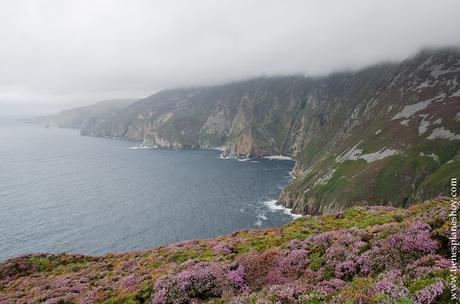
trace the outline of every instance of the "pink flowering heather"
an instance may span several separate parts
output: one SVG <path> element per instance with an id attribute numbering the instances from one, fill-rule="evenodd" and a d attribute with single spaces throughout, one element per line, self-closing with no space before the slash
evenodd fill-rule
<path id="1" fill-rule="evenodd" d="M 178 286 L 175 276 L 171 275 L 167 275 L 158 279 L 155 283 L 154 290 L 154 294 L 151 300 L 151 304 L 174 304 L 187 303 L 189 299 L 188 295 L 183 292 Z"/>
<path id="2" fill-rule="evenodd" d="M 430 254 L 421 258 L 408 266 L 408 271 L 413 277 L 417 279 L 427 277 L 436 272 L 449 269 L 451 265 L 451 261 L 439 255 L 434 254 Z"/>
<path id="3" fill-rule="evenodd" d="M 364 250 L 369 245 L 366 242 L 359 240 L 353 243 L 351 248 L 353 252 L 357 254 Z"/>
<path id="4" fill-rule="evenodd" d="M 292 281 L 284 274 L 284 273 L 282 268 L 278 267 L 275 267 L 272 269 L 266 274 L 265 279 L 266 284 L 270 285 L 281 284 L 285 284 Z"/>
<path id="5" fill-rule="evenodd" d="M 136 261 L 132 259 L 131 259 L 127 261 L 123 264 L 123 267 L 122 267 L 124 271 L 129 271 L 133 269 L 136 264 Z"/>
<path id="6" fill-rule="evenodd" d="M 48 299 L 41 303 L 46 304 L 56 304 L 69 303 L 70 301 L 69 297 L 63 296 L 65 297 L 61 297 Z"/>
<path id="7" fill-rule="evenodd" d="M 429 304 L 436 303 L 436 301 L 444 292 L 444 285 L 443 281 L 439 280 L 436 283 L 429 285 L 425 287 L 421 290 L 416 293 L 414 298 L 414 302 L 418 304 Z"/>
<path id="8" fill-rule="evenodd" d="M 62 254 L 58 255 L 44 254 L 26 255 L 0 263 L 0 304 L 17 304 L 38 303 L 53 304 L 76 303 L 130 303 L 173 304 L 208 304 L 212 303 L 263 304 L 349 303 L 374 304 L 412 303 L 419 304 L 450 303 L 447 278 L 450 264 L 447 241 L 449 224 L 448 214 L 449 206 L 447 201 L 425 203 L 396 211 L 386 207 L 361 207 L 343 213 L 341 219 L 330 215 L 319 217 L 306 217 L 295 221 L 284 227 L 261 230 L 252 229 L 238 232 L 214 240 L 198 241 L 187 241 L 137 252 L 110 254 L 100 257 L 90 257 Z"/>
<path id="9" fill-rule="evenodd" d="M 64 277 L 58 277 L 54 279 L 52 283 L 55 288 L 63 288 L 69 286 L 71 284 L 71 280 L 68 279 Z"/>
<path id="10" fill-rule="evenodd" d="M 386 211 L 390 211 L 395 210 L 397 209 L 391 206 L 370 206 L 367 208 L 371 211 L 375 212 Z"/>
<path id="11" fill-rule="evenodd" d="M 446 208 L 442 208 L 442 206 L 437 206 L 433 208 L 430 208 L 430 210 L 423 210 L 426 211 L 419 214 L 417 214 L 413 219 L 421 222 L 424 222 L 432 226 L 440 225 L 444 222 L 447 217 L 449 212 Z"/>
<path id="12" fill-rule="evenodd" d="M 270 285 L 264 288 L 262 292 L 264 301 L 266 300 L 270 300 L 269 304 L 270 303 L 308 303 L 307 299 L 310 298 L 310 299 L 319 298 L 314 295 L 321 297 L 320 293 L 313 292 L 314 286 L 308 283 L 309 282 L 302 279 L 285 284 L 281 284 Z"/>
<path id="13" fill-rule="evenodd" d="M 186 291 L 190 291 L 192 297 L 199 297 L 208 295 L 211 296 L 216 296 L 221 293 L 221 289 L 220 282 L 223 275 L 223 271 L 221 266 L 217 264 L 210 264 L 204 263 L 202 264 L 198 264 L 189 270 L 183 271 L 176 275 L 178 284 L 181 290 Z"/>
<path id="14" fill-rule="evenodd" d="M 411 225 L 402 233 L 404 235 L 398 234 L 393 236 L 389 238 L 389 244 L 402 245 L 401 250 L 409 253 L 414 252 L 427 254 L 434 253 L 437 247 L 436 242 L 432 240 L 430 234 L 431 230 L 430 226 L 424 223 L 417 222 Z"/>
<path id="15" fill-rule="evenodd" d="M 309 237 L 305 242 L 309 245 L 317 245 L 327 247 L 333 242 L 333 240 L 337 238 L 337 236 L 341 233 L 338 231 L 330 231 Z"/>
<path id="16" fill-rule="evenodd" d="M 97 293 L 95 292 L 90 292 L 81 299 L 80 304 L 89 304 L 96 303 L 96 302 L 98 299 Z"/>
<path id="17" fill-rule="evenodd" d="M 363 275 L 368 275 L 373 272 L 377 272 L 382 271 L 385 269 L 385 264 L 380 264 L 384 262 L 383 260 L 382 262 L 382 256 L 378 255 L 378 251 L 374 247 L 372 250 L 368 250 L 358 257 L 357 262 L 359 266 L 360 272 Z M 374 258 L 374 254 L 376 255 Z"/>
<path id="18" fill-rule="evenodd" d="M 133 289 L 138 283 L 138 278 L 132 275 L 125 278 L 121 281 L 120 287 L 122 288 Z"/>
<path id="19" fill-rule="evenodd" d="M 330 279 L 332 280 L 324 281 L 318 283 L 315 290 L 319 291 L 325 294 L 329 294 L 339 290 L 345 287 L 348 284 L 344 281 L 339 279 Z"/>
<path id="20" fill-rule="evenodd" d="M 357 273 L 357 266 L 355 262 L 351 260 L 347 260 L 338 264 L 335 268 L 335 276 L 338 278 L 350 278 L 355 274 Z"/>
<path id="21" fill-rule="evenodd" d="M 369 232 L 375 237 L 373 238 L 379 239 L 384 238 L 391 234 L 398 233 L 401 229 L 401 224 L 395 222 L 392 222 L 383 224 L 379 225 L 379 224 L 373 226 L 369 228 Z"/>
<path id="22" fill-rule="evenodd" d="M 405 267 L 409 263 L 415 261 L 416 259 L 435 252 L 437 248 L 437 243 L 431 239 L 430 230 L 430 226 L 422 223 L 413 223 L 403 230 L 397 233 L 391 234 L 386 238 L 377 240 L 370 249 L 358 257 L 357 261 L 363 274 L 367 274 L 371 272 L 388 270 L 388 269 Z"/>
<path id="23" fill-rule="evenodd" d="M 305 271 L 309 263 L 308 252 L 307 250 L 303 249 L 296 249 L 298 250 L 293 250 L 288 253 L 287 256 L 280 261 L 280 266 L 286 270 L 287 271 Z"/>
<path id="24" fill-rule="evenodd" d="M 183 271 L 173 276 L 169 275 L 159 279 L 155 285 L 155 294 L 152 300 L 152 304 L 166 304 L 187 303 L 195 299 L 206 299 L 218 297 L 222 294 L 224 282 L 223 281 L 224 275 L 222 267 L 218 264 L 212 263 L 201 263 L 193 266 L 191 269 Z"/>
<path id="25" fill-rule="evenodd" d="M 304 242 L 300 240 L 296 239 L 289 241 L 286 246 L 287 248 L 292 250 L 293 249 L 302 249 L 302 247 L 304 244 Z"/>
<path id="26" fill-rule="evenodd" d="M 260 254 L 255 252 L 251 252 L 241 257 L 239 262 L 244 267 L 246 275 L 247 283 L 251 290 L 259 290 L 269 281 L 274 283 L 278 281 L 278 279 L 282 279 L 281 273 L 280 271 L 276 272 L 279 273 L 279 278 L 276 274 L 273 279 L 270 279 L 269 273 L 273 271 L 279 265 L 279 261 L 282 255 L 280 251 L 276 250 L 265 252 Z"/>
<path id="27" fill-rule="evenodd" d="M 283 284 L 294 281 L 307 271 L 309 263 L 308 251 L 304 249 L 297 249 L 291 251 L 284 257 L 279 257 L 277 264 L 272 264 L 271 267 L 266 276 L 266 281 L 270 284 Z"/>
<path id="28" fill-rule="evenodd" d="M 267 292 L 267 297 L 272 299 L 274 298 L 278 301 L 275 303 L 296 303 L 296 300 L 298 296 L 298 294 L 296 294 L 296 290 L 292 286 L 284 285 L 272 285 Z"/>
<path id="29" fill-rule="evenodd" d="M 329 265 L 334 265 L 339 263 L 345 260 L 351 256 L 352 255 L 348 249 L 345 246 L 335 245 L 330 247 L 326 250 L 326 263 Z"/>
<path id="30" fill-rule="evenodd" d="M 230 270 L 227 275 L 229 281 L 232 287 L 233 287 L 239 291 L 245 293 L 250 291 L 250 290 L 246 283 L 245 278 L 246 274 L 245 273 L 244 268 L 242 265 L 238 265 L 235 270 Z"/>
<path id="31" fill-rule="evenodd" d="M 233 252 L 234 250 L 234 249 L 233 245 L 229 244 L 220 243 L 216 243 L 212 248 L 216 254 L 220 254 L 227 255 Z"/>
<path id="32" fill-rule="evenodd" d="M 409 293 L 407 289 L 404 285 L 402 278 L 402 273 L 396 270 L 392 270 L 387 273 L 383 278 L 375 284 L 374 288 L 375 292 L 381 293 L 385 295 L 387 300 L 393 303 L 399 299 L 408 295 Z"/>

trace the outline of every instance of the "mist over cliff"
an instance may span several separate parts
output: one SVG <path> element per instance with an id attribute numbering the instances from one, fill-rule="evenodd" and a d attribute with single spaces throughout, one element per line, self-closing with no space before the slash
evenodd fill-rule
<path id="1" fill-rule="evenodd" d="M 321 77 L 264 77 L 215 86 L 165 90 L 131 104 L 111 117 L 84 127 L 81 134 L 86 135 L 141 140 L 145 146 L 172 148 L 224 148 L 224 155 L 255 157 L 278 155 L 290 156 L 297 161 L 294 172 L 297 178 L 281 193 L 280 202 L 300 213 L 315 213 L 330 212 L 356 204 L 386 204 L 403 206 L 447 192 L 447 182 L 452 174 L 459 171 L 460 123 L 460 50 L 455 48 L 423 51 L 399 63 L 378 64 L 359 71 L 336 73 Z"/>
<path id="2" fill-rule="evenodd" d="M 91 105 L 74 108 L 66 110 L 63 110 L 56 114 L 40 116 L 29 120 L 30 122 L 50 126 L 55 126 L 65 128 L 83 129 L 110 119 L 120 111 L 136 101 L 136 99 L 114 99 L 110 100 L 101 101 Z"/>

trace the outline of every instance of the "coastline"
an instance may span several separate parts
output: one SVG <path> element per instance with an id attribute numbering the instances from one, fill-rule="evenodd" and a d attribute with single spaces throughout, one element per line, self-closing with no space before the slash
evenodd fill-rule
<path id="1" fill-rule="evenodd" d="M 291 178 L 290 182 L 297 178 L 294 173 L 294 169 L 297 161 L 293 158 L 289 156 L 281 155 L 268 155 L 257 157 L 248 156 L 246 157 L 240 157 L 236 155 L 230 154 L 225 153 L 227 148 L 224 146 L 219 146 L 215 147 L 205 147 L 191 148 L 189 149 L 206 150 L 212 150 L 221 152 L 217 158 L 225 160 L 232 159 L 236 160 L 240 162 L 257 162 L 261 159 L 272 161 L 289 161 L 293 162 L 293 168 L 288 172 Z M 275 201 L 274 206 L 275 210 L 283 210 L 283 213 L 290 215 L 294 219 L 301 217 L 303 214 L 291 212 L 295 209 L 284 206 L 280 201 L 279 198 L 284 191 L 287 185 L 281 189 L 280 195 L 277 198 L 269 201 Z M 126 148 L 132 150 L 167 149 L 171 149 L 167 147 L 145 145 L 143 141 L 141 144 L 133 146 Z M 89 136 L 92 137 L 106 138 L 116 140 L 128 140 L 123 138 L 117 137 L 111 137 Z M 34 125 L 46 127 L 47 126 L 39 123 L 32 123 Z M 175 150 L 188 150 L 185 148 L 171 148 Z M 64 129 L 75 129 L 56 126 L 57 128 Z M 129 140 L 138 142 L 142 140 L 138 140 L 128 139 Z M 88 136 L 84 135 L 80 134 L 80 136 Z"/>

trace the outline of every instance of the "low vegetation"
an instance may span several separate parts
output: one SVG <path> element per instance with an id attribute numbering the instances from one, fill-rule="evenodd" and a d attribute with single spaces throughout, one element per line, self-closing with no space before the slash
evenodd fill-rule
<path id="1" fill-rule="evenodd" d="M 211 303 L 219 304 L 228 303 L 254 304 L 275 303 L 285 304 L 298 303 L 306 304 L 327 303 L 450 303 L 448 242 L 449 228 L 449 203 L 447 199 L 440 198 L 404 209 L 397 209 L 390 207 L 355 207 L 336 214 L 315 217 L 306 216 L 296 220 L 283 227 L 263 230 L 247 229 L 211 240 L 198 240 L 186 241 L 139 252 L 115 253 L 100 257 L 62 254 L 34 254 L 11 259 L 0 264 L 0 303 L 83 303 L 150 303 L 154 304 Z"/>

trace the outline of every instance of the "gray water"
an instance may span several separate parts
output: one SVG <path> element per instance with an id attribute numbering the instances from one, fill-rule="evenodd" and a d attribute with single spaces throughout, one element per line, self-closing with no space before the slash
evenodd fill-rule
<path id="1" fill-rule="evenodd" d="M 271 209 L 267 202 L 272 202 L 291 178 L 289 172 L 292 168 L 293 162 L 274 160 L 244 161 L 219 158 L 220 151 L 206 150 L 191 150 L 179 151 L 155 149 L 133 149 L 137 142 L 80 136 L 77 130 L 50 128 L 14 123 L 0 123 L 0 260 L 30 252 L 66 252 L 92 254 L 142 249 L 180 240 L 208 238 L 227 233 L 246 227 L 269 227 L 282 225 L 293 218 L 284 210 Z"/>

